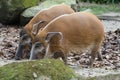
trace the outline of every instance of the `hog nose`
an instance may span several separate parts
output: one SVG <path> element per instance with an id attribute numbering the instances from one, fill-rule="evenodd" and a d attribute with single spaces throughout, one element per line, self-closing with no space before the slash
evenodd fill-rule
<path id="1" fill-rule="evenodd" d="M 42 55 L 43 53 L 45 56 L 46 50 L 44 48 L 42 51 Z"/>
<path id="2" fill-rule="evenodd" d="M 19 57 L 14 57 L 14 60 L 21 60 L 21 58 Z"/>

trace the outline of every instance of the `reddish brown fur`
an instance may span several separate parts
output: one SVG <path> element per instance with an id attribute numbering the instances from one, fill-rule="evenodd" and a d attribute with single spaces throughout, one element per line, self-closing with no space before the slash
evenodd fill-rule
<path id="1" fill-rule="evenodd" d="M 61 15 L 65 14 L 69 14 L 74 12 L 72 8 L 69 8 L 71 7 L 65 4 L 59 4 L 61 5 L 57 5 L 47 9 L 41 11 L 33 18 L 31 20 L 24 28 L 26 29 L 28 33 L 31 37 L 33 40 L 34 38 L 34 36 L 31 31 L 32 31 L 33 25 L 38 22 L 42 20 L 45 21 L 47 22 L 43 24 L 42 25 L 42 26 L 41 25 L 39 29 L 42 27 L 46 26 L 45 25 L 55 18 Z"/>
<path id="2" fill-rule="evenodd" d="M 60 45 L 59 41 L 58 43 L 59 39 L 58 40 L 59 36 L 57 36 L 51 40 L 50 45 L 49 51 L 46 56 L 49 57 L 49 55 L 50 55 L 57 51 L 57 50 L 61 50 L 64 54 L 64 58 L 66 59 L 67 53 L 71 50 L 82 50 L 87 47 L 91 49 L 92 50 L 91 57 L 92 57 L 91 60 L 90 64 L 92 65 L 92 64 L 97 53 L 100 47 L 100 46 L 104 39 L 104 28 L 102 24 L 98 18 L 92 14 L 91 13 L 83 12 L 78 12 L 80 13 L 76 13 L 60 16 L 60 17 L 55 19 L 48 24 L 42 31 L 39 31 L 36 37 L 36 39 L 39 39 L 40 43 L 43 43 L 46 47 L 46 43 L 44 39 L 46 36 L 48 32 L 61 32 L 63 35 L 63 39 Z"/>
<path id="3" fill-rule="evenodd" d="M 30 22 L 23 28 L 19 34 L 20 34 L 20 38 L 18 48 L 15 55 L 15 59 L 17 60 L 21 59 L 23 52 L 24 49 L 25 51 L 27 46 L 25 45 L 29 45 L 28 48 L 31 48 L 32 44 L 33 43 L 35 39 L 34 38 L 38 31 L 40 28 L 40 30 L 45 26 L 52 20 L 57 17 L 64 14 L 69 14 L 74 12 L 72 8 L 69 8 L 71 7 L 65 4 L 59 4 L 61 5 L 57 5 L 47 9 L 43 10 L 40 11 L 36 16 L 32 18 Z M 27 53 L 28 55 L 29 57 L 29 53 Z M 24 47 L 26 48 L 23 48 Z"/>

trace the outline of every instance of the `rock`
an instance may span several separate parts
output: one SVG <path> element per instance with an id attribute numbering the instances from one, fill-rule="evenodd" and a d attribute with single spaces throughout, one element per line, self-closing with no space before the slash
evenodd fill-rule
<path id="1" fill-rule="evenodd" d="M 3 80 L 70 80 L 75 77 L 75 75 L 74 71 L 63 63 L 62 61 L 54 59 L 44 59 L 42 60 L 30 61 L 14 62 L 10 64 L 5 65 L 1 67 L 0 68 L 0 79 Z"/>
<path id="2" fill-rule="evenodd" d="M 24 11 L 20 16 L 20 25 L 26 25 L 37 13 L 41 10 L 41 6 L 35 6 L 30 8 L 29 8 Z"/>
<path id="3" fill-rule="evenodd" d="M 34 6 L 38 4 L 39 0 L 33 0 L 35 1 L 31 0 L 0 0 L 0 22 L 3 24 L 13 24 L 11 25 L 15 24 L 19 24 L 20 16 L 20 15 L 23 11 L 24 10 L 29 7 Z"/>
<path id="4" fill-rule="evenodd" d="M 51 6 L 64 3 L 70 5 L 75 3 L 75 1 L 73 0 L 65 1 L 67 0 L 59 0 L 61 1 L 55 0 L 44 0 L 44 1 L 40 3 L 40 5 L 32 7 L 29 8 L 24 11 L 21 15 L 20 20 L 20 24 L 23 25 L 24 25 L 30 21 L 30 19 L 34 17 L 40 10 L 51 7 Z"/>

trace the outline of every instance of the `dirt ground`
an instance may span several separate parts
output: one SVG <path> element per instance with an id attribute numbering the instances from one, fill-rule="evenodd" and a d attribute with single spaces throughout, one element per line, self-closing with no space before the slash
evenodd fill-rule
<path id="1" fill-rule="evenodd" d="M 105 28 L 105 39 L 100 51 L 102 54 L 104 60 L 102 61 L 97 61 L 97 59 L 94 63 L 94 68 L 99 68 L 104 67 L 106 66 L 111 67 L 112 71 L 113 70 L 115 69 L 120 70 L 120 22 L 118 21 L 112 21 L 102 20 L 102 22 Z M 4 65 L 5 64 L 13 62 L 15 60 L 11 60 L 13 59 L 16 52 L 19 40 L 19 31 L 22 29 L 15 27 L 11 27 L 3 25 L 0 25 L 0 66 Z M 68 58 L 68 64 L 73 67 L 81 65 L 79 66 L 85 68 L 88 66 L 89 60 L 89 54 L 87 53 L 83 53 L 81 56 L 75 53 L 71 54 L 70 54 Z M 77 70 L 77 73 L 79 70 L 81 69 Z"/>

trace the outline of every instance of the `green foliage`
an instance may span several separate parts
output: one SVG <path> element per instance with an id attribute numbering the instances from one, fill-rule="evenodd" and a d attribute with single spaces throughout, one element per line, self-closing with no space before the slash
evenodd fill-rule
<path id="1" fill-rule="evenodd" d="M 24 6 L 20 4 L 22 4 L 22 2 L 18 0 L 12 0 L 7 3 L 11 5 L 7 5 L 14 8 L 19 8 Z"/>
<path id="2" fill-rule="evenodd" d="M 78 0 L 80 1 L 94 3 L 92 2 L 97 3 L 103 4 L 114 3 L 119 3 L 120 1 L 118 0 Z"/>
<path id="3" fill-rule="evenodd" d="M 33 6 L 34 6 L 38 4 L 39 0 L 0 0 L 0 22 L 3 24 L 17 24 L 18 23 L 19 25 L 19 20 L 21 12 L 27 8 Z"/>
<path id="4" fill-rule="evenodd" d="M 1 14 L 4 14 L 4 12 L 9 12 L 7 11 L 9 7 L 8 6 L 5 0 L 1 0 L 0 3 L 0 10 Z"/>
<path id="5" fill-rule="evenodd" d="M 23 4 L 23 6 L 28 7 L 36 6 L 39 2 L 39 0 L 22 0 Z"/>
<path id="6" fill-rule="evenodd" d="M 101 5 L 97 4 L 99 5 L 87 6 L 80 7 L 80 11 L 83 11 L 89 9 L 93 12 L 91 13 L 98 14 L 96 15 L 108 12 L 120 12 L 120 10 L 119 5 L 111 5 L 113 4 L 107 5 Z"/>
<path id="7" fill-rule="evenodd" d="M 7 7 L 16 9 L 17 8 L 25 8 L 34 6 L 38 5 L 39 1 L 40 0 L 12 0 L 4 1 L 6 0 L 1 0 L 0 3 L 2 3 L 1 6 L 2 6 L 6 5 Z"/>
<path id="8" fill-rule="evenodd" d="M 48 59 L 46 60 L 33 61 L 21 62 L 17 63 L 19 62 L 17 62 L 3 66 L 4 67 L 0 67 L 0 80 L 41 80 L 40 78 L 44 76 L 44 77 L 46 76 L 52 79 L 49 80 L 70 80 L 70 79 L 75 77 L 73 70 L 65 65 L 64 64 L 62 61 L 53 59 Z M 38 75 L 35 78 L 34 74 Z M 44 80 L 46 79 L 41 79 Z"/>

